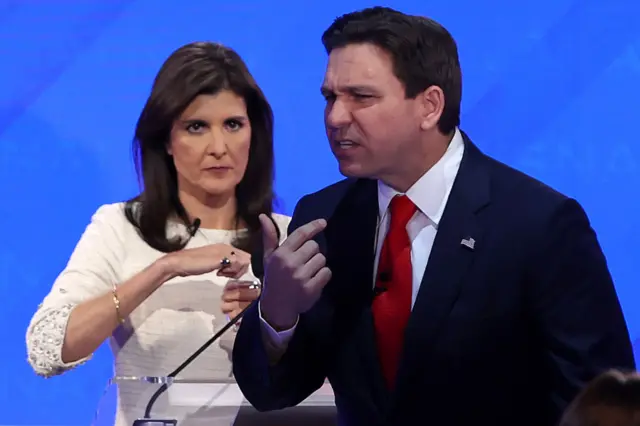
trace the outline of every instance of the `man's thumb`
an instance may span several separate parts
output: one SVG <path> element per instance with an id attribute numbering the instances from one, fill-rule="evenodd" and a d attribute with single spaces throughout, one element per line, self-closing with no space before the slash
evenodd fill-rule
<path id="1" fill-rule="evenodd" d="M 260 214 L 259 219 L 261 225 L 263 237 L 264 255 L 266 257 L 271 255 L 279 245 L 278 235 L 277 231 L 276 226 L 272 219 L 264 214 Z"/>

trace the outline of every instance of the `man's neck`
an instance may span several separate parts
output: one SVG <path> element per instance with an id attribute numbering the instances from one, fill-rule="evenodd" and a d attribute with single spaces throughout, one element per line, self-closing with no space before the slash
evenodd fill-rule
<path id="1" fill-rule="evenodd" d="M 456 132 L 452 132 L 446 135 L 439 134 L 431 140 L 420 145 L 421 149 L 409 153 L 403 164 L 398 164 L 395 173 L 390 173 L 379 178 L 384 183 L 398 192 L 405 193 L 423 176 L 444 156 Z"/>

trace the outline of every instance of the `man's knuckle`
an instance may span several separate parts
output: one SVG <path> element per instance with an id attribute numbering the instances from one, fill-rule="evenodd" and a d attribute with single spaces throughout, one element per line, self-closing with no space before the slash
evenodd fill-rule
<path id="1" fill-rule="evenodd" d="M 296 282 L 300 283 L 304 281 L 305 279 L 305 277 L 302 271 L 300 270 L 296 270 L 292 275 L 293 280 Z"/>
<path id="2" fill-rule="evenodd" d="M 308 226 L 303 226 L 305 227 L 300 228 L 300 236 L 302 239 L 303 240 L 308 240 L 311 234 L 311 232 Z"/>
<path id="3" fill-rule="evenodd" d="M 283 259 L 282 264 L 284 270 L 290 272 L 290 273 L 294 273 L 297 268 L 297 264 L 296 264 L 295 260 L 290 257 L 289 258 Z"/>

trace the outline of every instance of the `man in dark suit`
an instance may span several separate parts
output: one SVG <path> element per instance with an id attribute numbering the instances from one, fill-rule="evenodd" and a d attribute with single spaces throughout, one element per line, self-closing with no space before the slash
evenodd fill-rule
<path id="1" fill-rule="evenodd" d="M 483 154 L 459 128 L 461 77 L 456 45 L 450 34 L 436 22 L 385 8 L 372 8 L 339 17 L 322 36 L 329 58 L 323 86 L 327 134 L 345 180 L 302 198 L 295 209 L 288 238 L 279 248 L 273 225 L 262 216 L 265 244 L 265 285 L 259 304 L 244 317 L 234 347 L 234 374 L 245 396 L 259 410 L 273 410 L 300 404 L 328 378 L 334 390 L 340 425 L 435 425 L 550 426 L 556 423 L 566 405 L 586 382 L 607 368 L 635 368 L 629 335 L 604 256 L 584 211 L 577 202 Z"/>

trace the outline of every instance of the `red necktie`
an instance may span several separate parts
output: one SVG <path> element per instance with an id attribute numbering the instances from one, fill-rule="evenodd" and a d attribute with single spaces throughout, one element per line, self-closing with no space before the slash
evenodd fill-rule
<path id="1" fill-rule="evenodd" d="M 404 333 L 411 311 L 412 291 L 411 243 L 406 228 L 407 224 L 417 210 L 416 206 L 405 195 L 394 197 L 390 204 L 390 226 L 380 253 L 376 287 L 386 289 L 375 297 L 372 305 L 379 357 L 383 373 L 389 388 L 393 388 L 403 345 Z"/>

